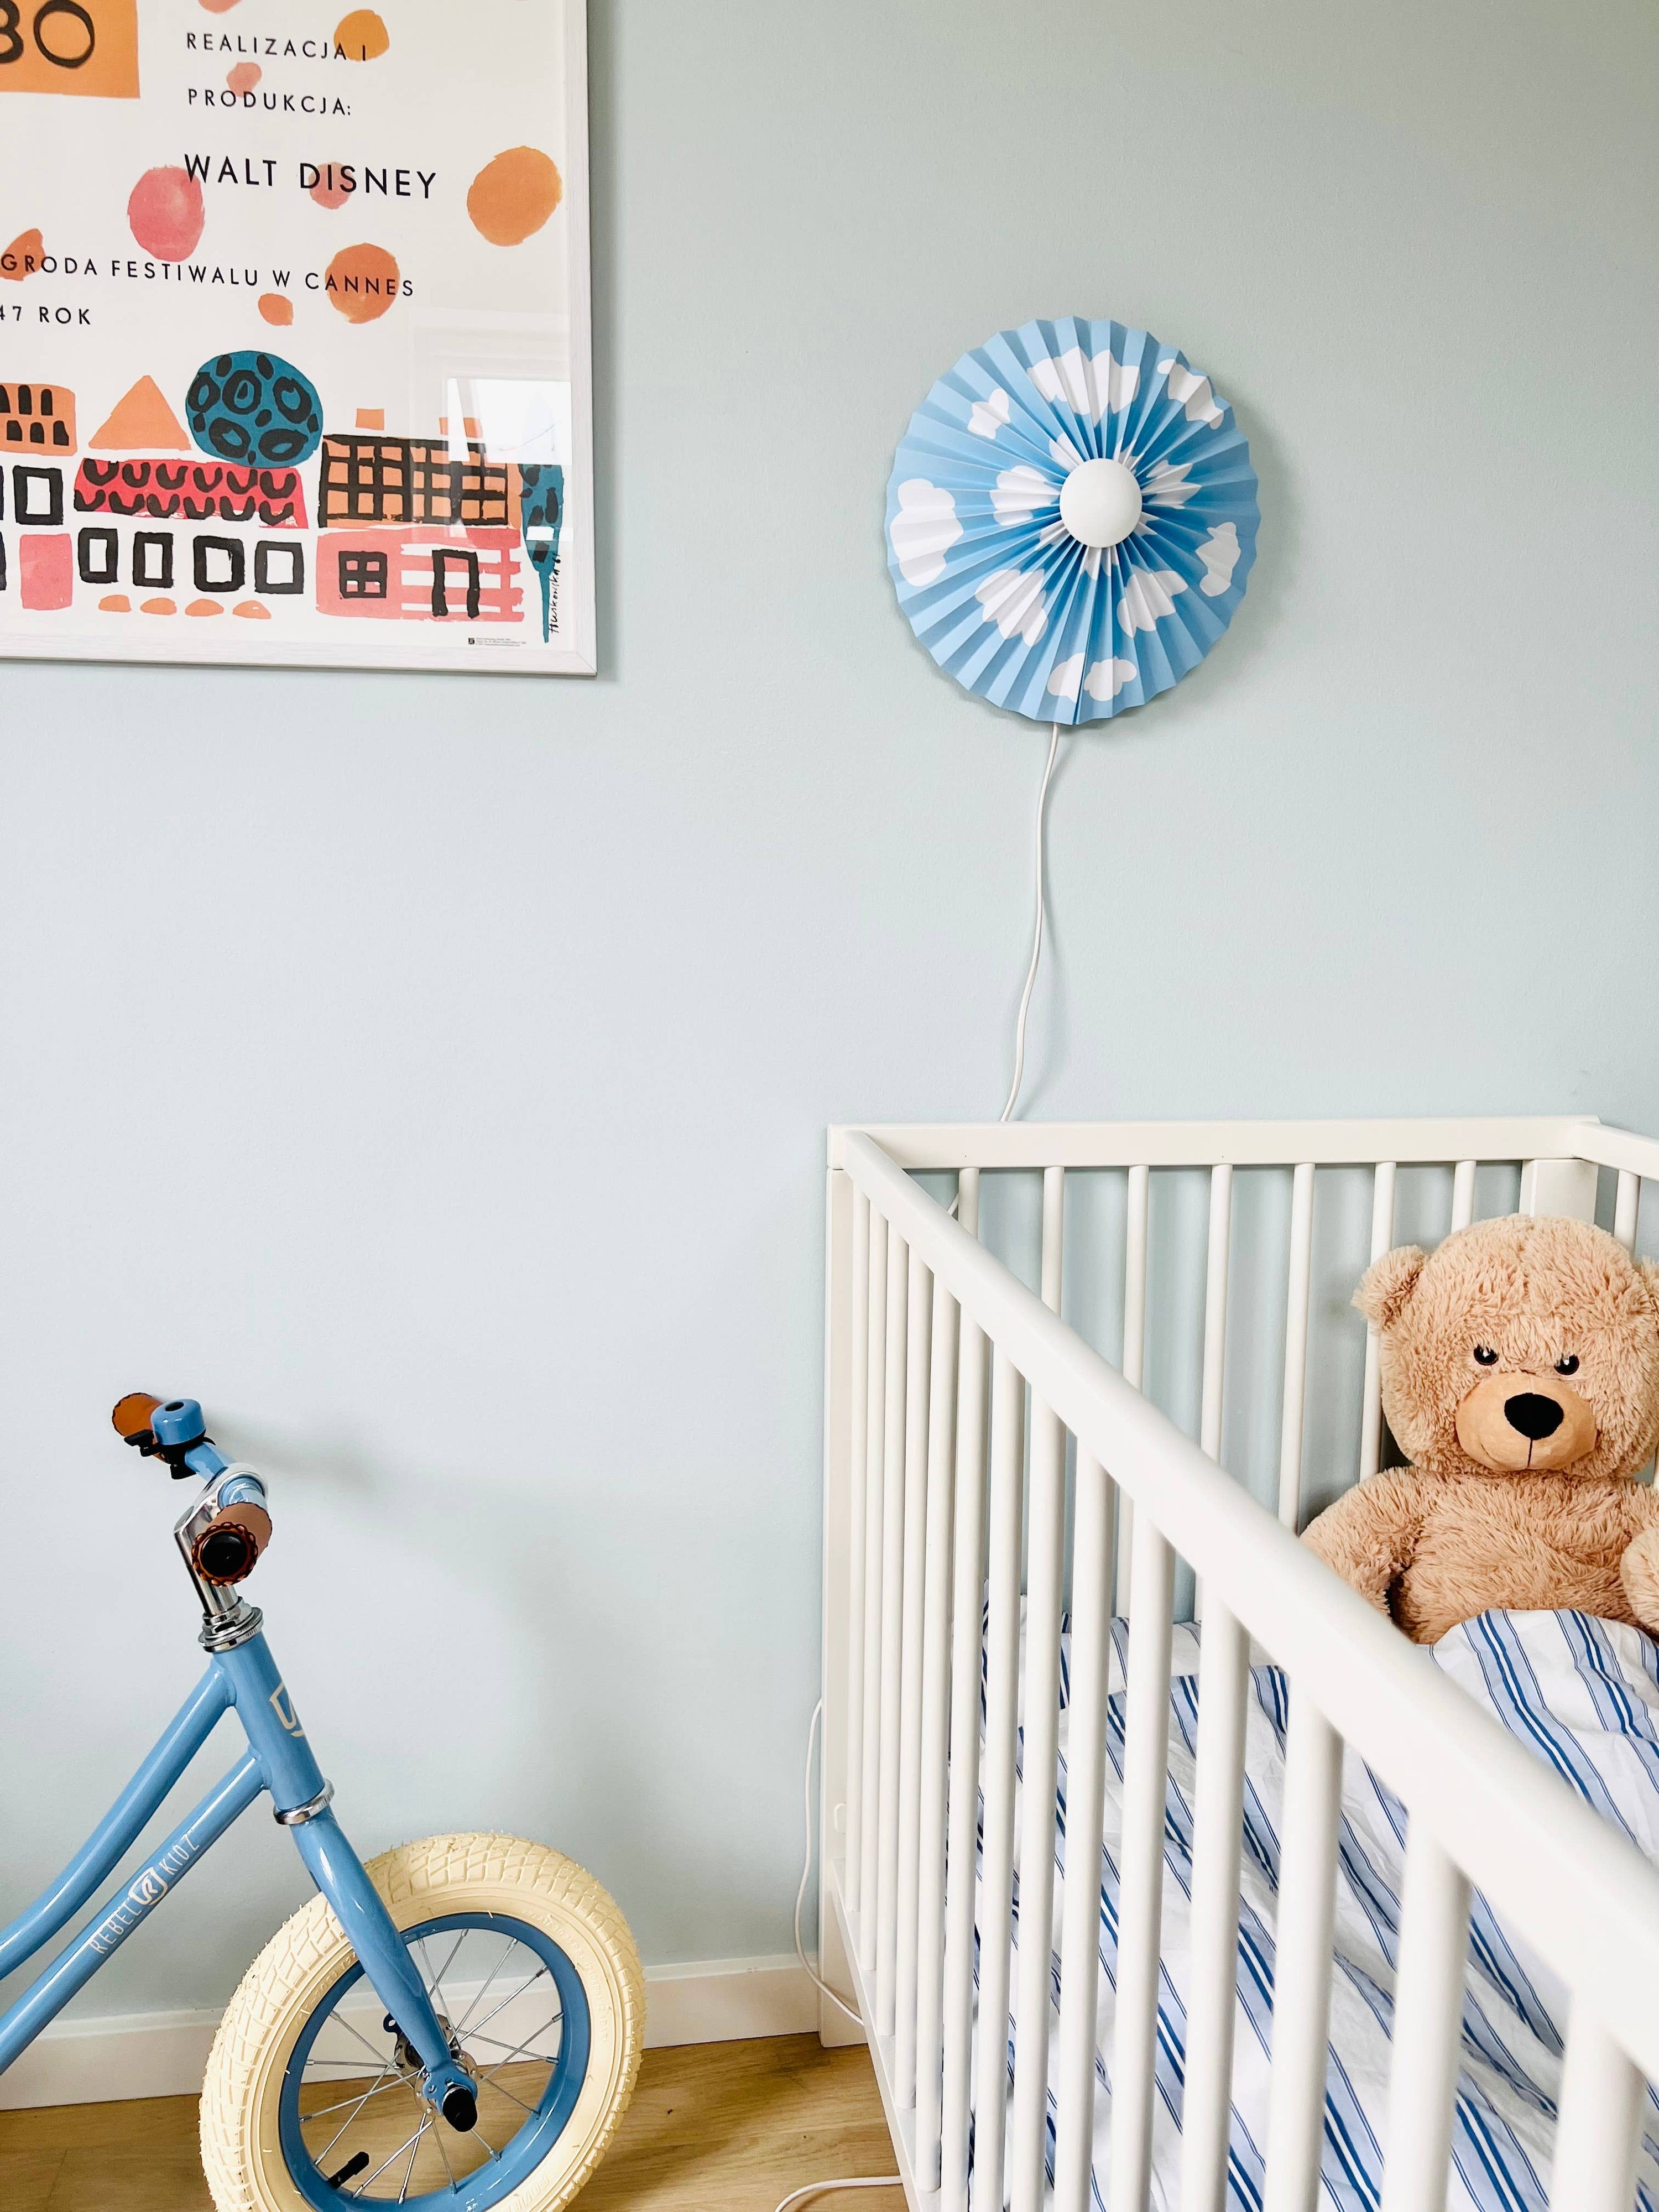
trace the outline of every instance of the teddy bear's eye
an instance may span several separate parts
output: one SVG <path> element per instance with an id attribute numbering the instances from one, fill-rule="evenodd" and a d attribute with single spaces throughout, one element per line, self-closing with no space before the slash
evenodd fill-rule
<path id="1" fill-rule="evenodd" d="M 1498 1355 L 1496 1350 L 1477 1344 L 1473 1350 L 1473 1355 L 1476 1363 L 1485 1367 L 1492 1367 L 1497 1364 Z"/>
<path id="2" fill-rule="evenodd" d="M 1577 1355 L 1565 1354 L 1555 1363 L 1555 1371 L 1564 1376 L 1571 1376 L 1578 1371 L 1580 1363 Z"/>

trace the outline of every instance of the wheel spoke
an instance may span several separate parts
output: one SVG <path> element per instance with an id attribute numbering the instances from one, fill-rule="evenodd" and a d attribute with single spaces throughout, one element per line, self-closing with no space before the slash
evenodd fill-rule
<path id="1" fill-rule="evenodd" d="M 548 2028 L 554 2025 L 560 2015 L 556 2014 L 551 2019 L 524 2040 L 520 2045 L 514 2047 L 507 2058 L 498 2062 L 483 2078 L 487 2080 L 493 2078 L 494 2074 L 500 2071 L 502 2067 L 508 2063 L 522 2051 L 528 2050 L 531 2045 Z M 497 2039 L 487 2039 L 494 2043 Z"/>
<path id="2" fill-rule="evenodd" d="M 556 2063 L 558 2055 L 557 2050 L 551 2053 L 539 2053 L 524 2045 L 508 2047 L 502 2039 L 486 2036 L 477 2039 L 508 2055 L 504 2058 L 495 2063 L 498 2065 L 508 2063 L 520 2051 L 524 2051 L 524 2063 L 542 2064 L 550 2066 Z M 528 2040 L 532 2043 L 537 2039 L 532 2037 Z"/>
<path id="3" fill-rule="evenodd" d="M 380 2082 L 355 2100 L 342 2100 L 336 2104 L 301 2113 L 301 2125 L 307 2125 L 315 2121 L 350 2106 L 356 2109 L 374 2097 L 385 2094 L 386 2090 L 402 2086 L 400 2080 Z"/>
<path id="4" fill-rule="evenodd" d="M 490 2087 L 494 2094 L 504 2096 L 519 2106 L 521 2110 L 533 2117 L 537 2116 L 537 2108 L 526 2104 L 503 2085 L 495 2081 L 492 2076 L 486 2076 L 481 2085 Z"/>
<path id="5" fill-rule="evenodd" d="M 494 1984 L 514 1950 L 519 1947 L 517 1937 L 508 1936 L 503 1950 L 489 1976 L 476 1995 L 462 2021 L 455 2025 L 454 2032 L 458 2037 Z"/>
<path id="6" fill-rule="evenodd" d="M 332 2014 L 332 2023 L 343 2028 L 364 2047 L 380 2065 L 388 2063 L 382 2051 L 379 2051 L 347 2020 L 337 2011 Z M 346 2063 L 341 2061 L 325 2063 Z"/>
<path id="7" fill-rule="evenodd" d="M 429 2118 L 423 2120 L 415 2135 L 402 2143 L 351 2192 L 354 2197 L 361 2198 L 370 2185 L 407 2150 L 416 2145 L 429 2123 Z"/>
<path id="8" fill-rule="evenodd" d="M 398 2192 L 398 2203 L 402 2203 L 406 2201 L 408 2191 L 421 2141 L 432 2124 L 429 2115 L 422 2124 L 410 2148 L 410 2162 Z"/>
<path id="9" fill-rule="evenodd" d="M 433 1984 L 441 2000 L 444 2000 L 446 2010 L 447 2007 L 442 1987 L 442 1975 L 448 1972 L 470 1930 L 463 1927 L 457 1934 L 455 1942 L 441 1969 L 433 1973 Z M 425 1948 L 427 1939 L 422 1938 L 422 1954 L 427 1957 L 428 1968 L 430 1965 L 429 1956 Z"/>
<path id="10" fill-rule="evenodd" d="M 465 2033 L 468 2037 L 477 2036 L 480 2031 L 537 1982 L 547 1975 L 550 1970 L 544 1964 L 519 1988 L 505 1997 L 477 2025 L 466 2028 Z M 461 2037 L 462 2030 L 458 2027 L 454 2032 L 459 2040 Z"/>
<path id="11" fill-rule="evenodd" d="M 508 2058 L 493 2063 L 506 2063 L 514 2053 L 523 2051 L 526 2062 L 550 2065 L 557 2062 L 558 2048 L 550 2052 L 540 2052 L 528 2047 L 537 2040 L 535 2035 L 528 2039 L 524 2045 L 507 2046 L 502 2039 L 487 2036 L 477 2039 L 496 2050 L 508 2054 Z M 557 2023 L 545 2023 L 544 2027 Z"/>
<path id="12" fill-rule="evenodd" d="M 444 2164 L 452 2188 L 458 2185 L 454 2173 L 448 2160 L 443 2137 L 443 2130 L 434 2131 L 434 2140 Z"/>
<path id="13" fill-rule="evenodd" d="M 357 2102 L 329 2142 L 317 2157 L 316 2162 L 320 2167 L 349 2127 L 356 2115 L 372 2096 L 380 2094 L 380 2087 L 372 2087 Z M 399 2081 L 394 2077 L 393 2081 L 380 2085 L 388 2088 L 400 2086 Z"/>

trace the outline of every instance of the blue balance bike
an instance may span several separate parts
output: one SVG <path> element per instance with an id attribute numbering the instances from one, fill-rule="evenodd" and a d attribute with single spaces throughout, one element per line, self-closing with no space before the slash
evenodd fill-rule
<path id="1" fill-rule="evenodd" d="M 203 1485 L 176 1523 L 175 1537 L 203 1611 L 205 1675 L 94 1833 L 41 1897 L 0 1935 L 0 1976 L 9 1974 L 76 1919 L 118 1866 L 222 1717 L 233 1710 L 247 1739 L 247 1753 L 0 2018 L 0 2071 L 6 2068 L 258 1796 L 268 1792 L 276 1820 L 288 1830 L 319 1893 L 283 1927 L 247 1972 L 224 2014 L 209 2059 L 201 2105 L 203 2163 L 218 2212 L 325 2212 L 368 2201 L 441 2212 L 557 2212 L 590 2177 L 621 2120 L 638 2071 L 644 2023 L 643 1978 L 629 1930 L 610 1896 L 579 1867 L 544 1845 L 494 1833 L 432 1837 L 361 1863 L 331 1810 L 331 1793 L 262 1632 L 262 1614 L 239 1593 L 271 1534 L 265 1486 L 250 1467 L 228 1462 L 209 1437 L 197 1402 L 131 1395 L 117 1405 L 113 1423 L 127 1443 Z"/>

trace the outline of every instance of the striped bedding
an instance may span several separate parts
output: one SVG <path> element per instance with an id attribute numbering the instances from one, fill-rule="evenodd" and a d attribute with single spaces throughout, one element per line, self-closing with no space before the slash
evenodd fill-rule
<path id="1" fill-rule="evenodd" d="M 1452 1631 L 1434 1650 L 1442 1668 L 1650 1856 L 1659 1857 L 1659 1647 L 1638 1630 L 1571 1613 L 1486 1614 Z M 1477 1898 L 1468 1957 L 1449 2212 L 1545 2212 L 1567 2005 L 1552 1975 Z M 1345 1760 L 1322 2202 L 1345 2212 L 1376 2212 L 1386 2147 L 1389 2041 L 1407 1815 L 1391 1794 L 1351 1751 Z M 1262 2203 L 1280 1822 L 1288 1698 L 1281 1671 L 1257 1668 L 1249 1705 L 1229 2205 L 1244 2209 Z M 1198 1632 L 1178 1628 L 1171 1679 L 1153 2204 L 1177 2205 L 1198 1698 Z M 1109 2065 L 1113 2039 L 1124 1711 L 1121 1684 L 1128 1629 L 1116 1623 L 1107 1806 L 1100 1861 L 1102 1974 L 1097 2041 L 1098 2077 L 1109 2094 L 1097 2098 L 1093 2201 L 1104 2210 L 1110 2166 Z M 1054 2067 L 1059 1981 L 1058 1940 L 1067 1859 L 1065 1757 L 1068 1715 L 1062 1711 L 1056 1827 L 1050 2057 L 1049 2182 L 1053 2179 Z M 1642 2212 L 1659 2212 L 1659 2106 L 1651 2098 L 1636 2201 Z M 1008 2021 L 1010 2083 L 1018 2041 L 1018 2021 Z M 1070 1645 L 1062 1640 L 1062 1686 Z M 1015 1941 L 1020 1940 L 1016 1871 Z"/>

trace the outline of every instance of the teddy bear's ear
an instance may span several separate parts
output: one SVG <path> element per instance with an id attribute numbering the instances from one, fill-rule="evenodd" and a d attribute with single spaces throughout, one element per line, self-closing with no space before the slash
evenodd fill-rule
<path id="1" fill-rule="evenodd" d="M 1373 1326 L 1382 1331 L 1392 1327 L 1417 1284 L 1425 1261 L 1425 1253 L 1416 1246 L 1406 1245 L 1390 1250 L 1373 1263 L 1363 1278 L 1352 1302 Z"/>

